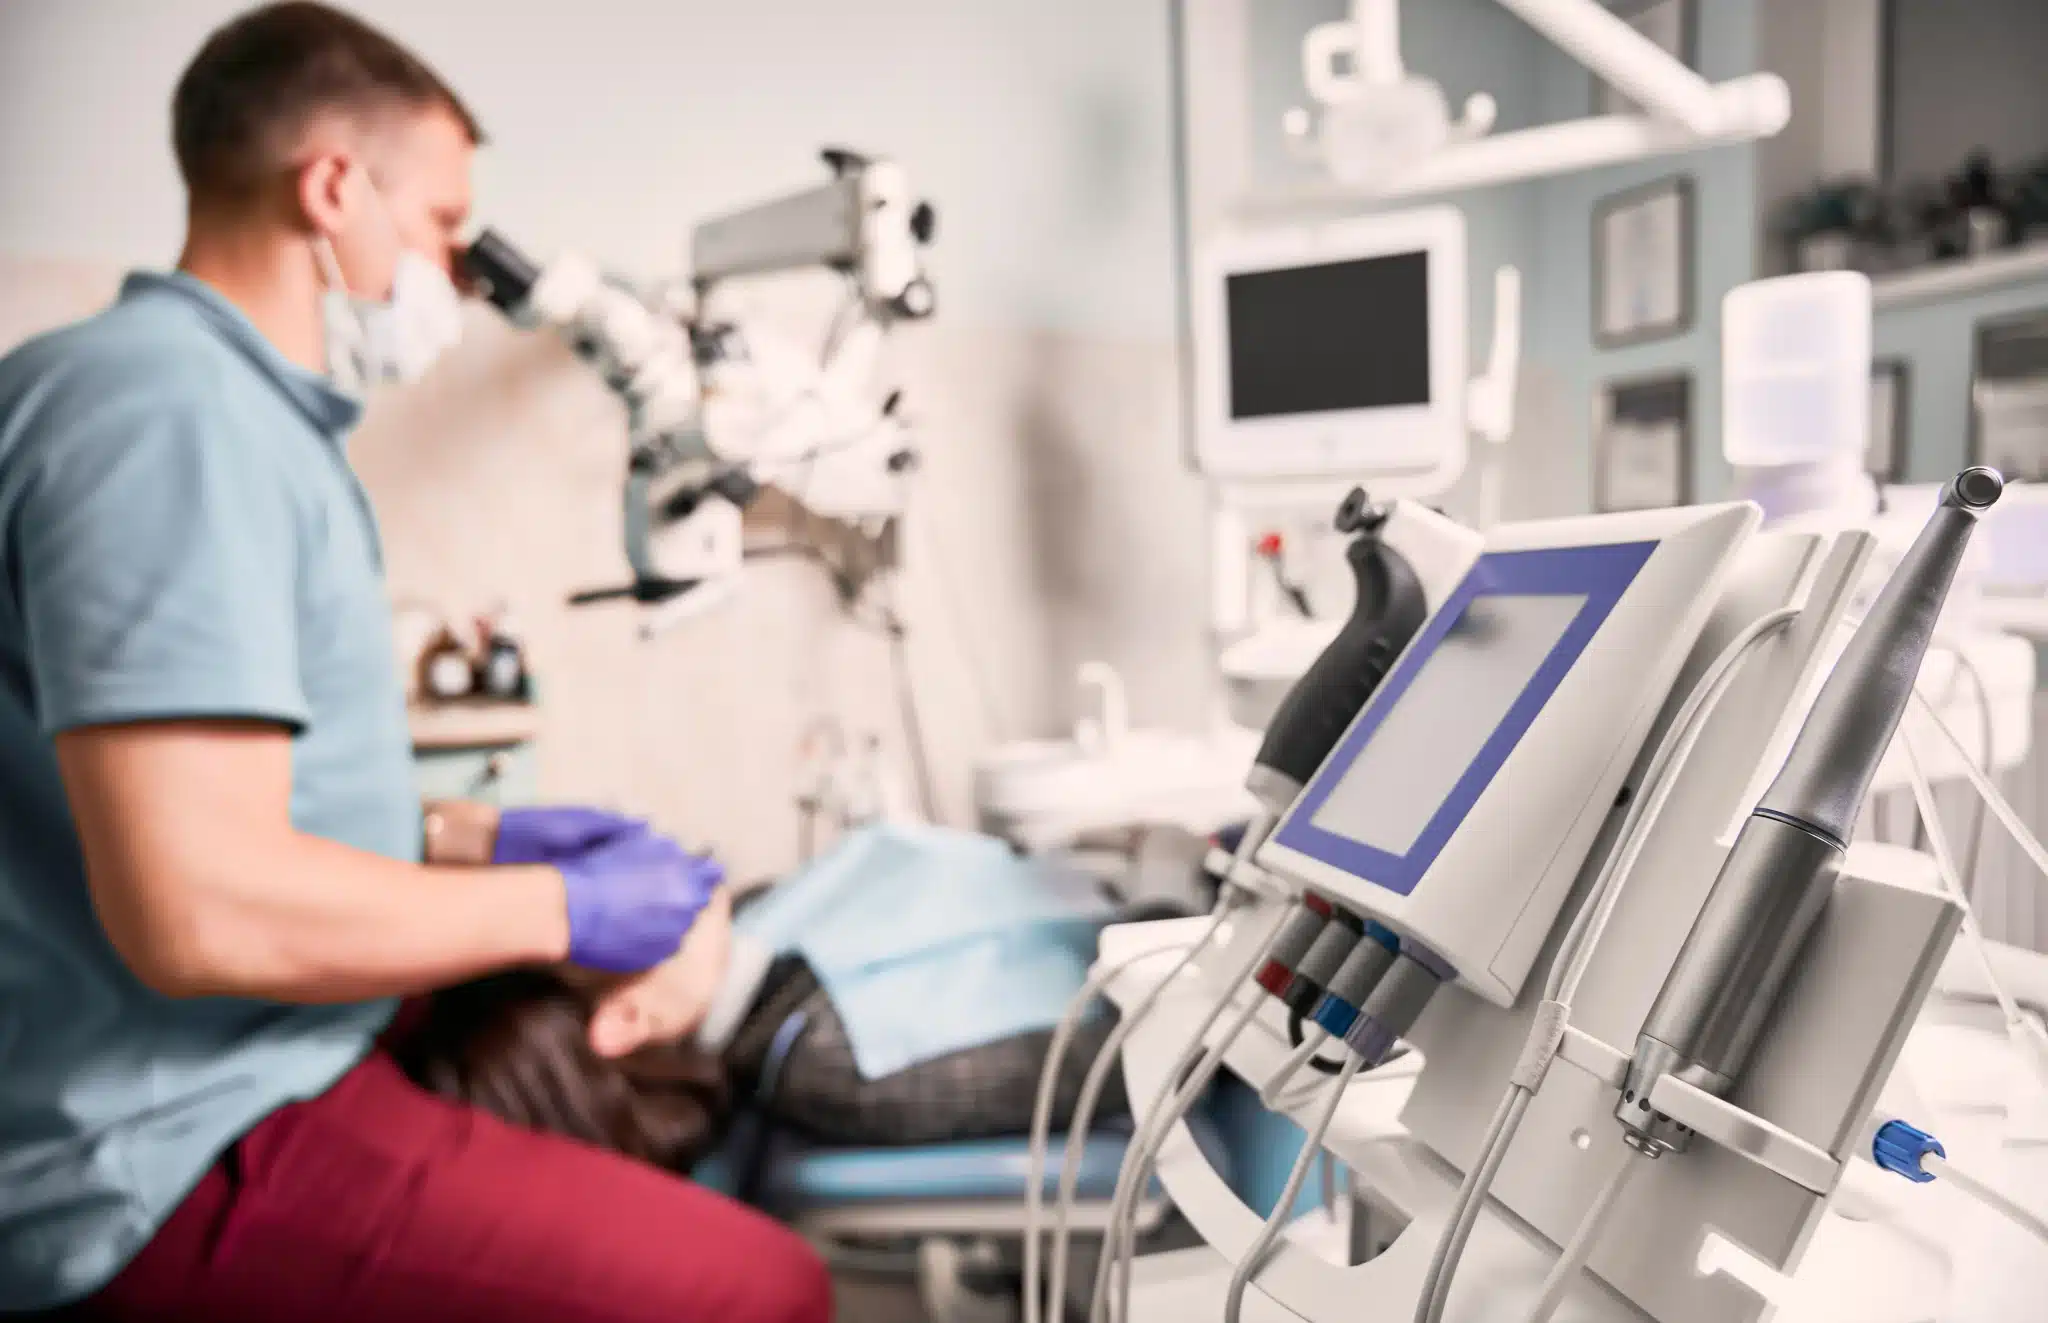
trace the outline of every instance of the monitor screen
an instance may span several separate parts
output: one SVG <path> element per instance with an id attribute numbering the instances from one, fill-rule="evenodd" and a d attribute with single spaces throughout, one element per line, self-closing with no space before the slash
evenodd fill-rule
<path id="1" fill-rule="evenodd" d="M 1474 596 L 1310 819 L 1321 830 L 1399 858 L 1408 854 L 1448 796 L 1588 602 L 1587 594 L 1555 594 Z"/>
<path id="2" fill-rule="evenodd" d="M 1225 312 L 1229 360 L 1230 416 L 1238 420 L 1299 414 L 1430 404 L 1429 255 L 1424 250 L 1318 265 L 1236 273 L 1225 276 Z"/>

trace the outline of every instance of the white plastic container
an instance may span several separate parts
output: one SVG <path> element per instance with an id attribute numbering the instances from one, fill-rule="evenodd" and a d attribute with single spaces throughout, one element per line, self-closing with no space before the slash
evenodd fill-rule
<path id="1" fill-rule="evenodd" d="M 975 798 L 981 829 L 1032 850 L 1060 848 L 1091 831 L 1124 825 L 1171 824 L 1200 834 L 1253 815 L 1259 807 L 1243 783 L 1260 738 L 1254 731 L 1225 728 L 1203 736 L 1129 728 L 1121 680 L 1108 665 L 1093 661 L 1080 667 L 1080 685 L 1100 691 L 1101 717 L 1078 721 L 1071 739 L 1033 740 L 999 746 L 980 760 L 975 769 Z"/>
<path id="2" fill-rule="evenodd" d="M 1763 467 L 1818 464 L 1841 456 L 1862 456 L 1868 446 L 1871 356 L 1871 289 L 1868 277 L 1853 271 L 1829 271 L 1757 281 L 1730 290 L 1723 302 L 1723 447 L 1725 458 L 1736 467 Z"/>
<path id="3" fill-rule="evenodd" d="M 1765 528 L 1797 526 L 1808 531 L 1830 531 L 1867 524 L 1879 511 L 1879 494 L 1875 483 L 1864 471 L 1859 456 L 1834 456 L 1824 462 L 1760 467 L 1735 466 L 1732 473 L 1733 496 L 1756 502 L 1763 512 Z M 1797 523 L 1819 519 L 1821 523 Z"/>
<path id="4" fill-rule="evenodd" d="M 1346 617 L 1315 620 L 1278 619 L 1224 649 L 1219 658 L 1229 719 L 1244 730 L 1263 732 L 1288 693 L 1342 630 Z"/>

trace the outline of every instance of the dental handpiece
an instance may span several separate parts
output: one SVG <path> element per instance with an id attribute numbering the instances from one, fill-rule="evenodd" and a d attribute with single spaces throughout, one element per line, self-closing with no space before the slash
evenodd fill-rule
<path id="1" fill-rule="evenodd" d="M 1665 1073 L 1721 1097 L 1739 1078 L 1798 959 L 1799 952 L 1830 895 L 1867 792 L 1909 702 L 1936 624 L 1978 516 L 1999 499 L 2004 481 L 1993 468 L 1966 468 L 1944 487 L 1936 510 L 1886 584 L 1824 684 L 1776 778 L 1742 827 L 1641 1030 L 1616 1113 L 1628 1144 L 1651 1158 L 1683 1147 L 1691 1135 L 1651 1107 L 1649 1093 Z"/>
<path id="2" fill-rule="evenodd" d="M 1344 733 L 1428 613 L 1427 595 L 1413 567 L 1379 535 L 1388 518 L 1388 510 L 1372 506 L 1363 490 L 1352 489 L 1333 521 L 1338 531 L 1355 535 L 1345 552 L 1357 586 L 1352 612 L 1338 634 L 1290 689 L 1273 715 L 1246 782 L 1247 789 L 1274 815 L 1283 815 Z"/>

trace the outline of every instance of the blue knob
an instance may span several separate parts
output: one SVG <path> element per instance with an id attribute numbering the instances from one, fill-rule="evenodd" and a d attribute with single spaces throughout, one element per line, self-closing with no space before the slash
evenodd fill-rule
<path id="1" fill-rule="evenodd" d="M 1878 1166 L 1917 1183 L 1930 1183 L 1936 1177 L 1922 1169 L 1921 1160 L 1929 1153 L 1946 1158 L 1945 1150 L 1938 1140 L 1904 1121 L 1891 1120 L 1878 1130 L 1873 1140 L 1873 1159 Z"/>

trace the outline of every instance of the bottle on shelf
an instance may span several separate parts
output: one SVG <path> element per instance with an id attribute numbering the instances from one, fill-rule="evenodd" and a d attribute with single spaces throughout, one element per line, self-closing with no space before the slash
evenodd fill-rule
<path id="1" fill-rule="evenodd" d="M 523 647 L 509 626 L 507 612 L 502 609 L 478 620 L 479 647 L 476 659 L 474 690 L 483 697 L 502 702 L 524 702 L 530 699 L 530 678 Z"/>
<path id="2" fill-rule="evenodd" d="M 477 674 L 472 655 L 452 627 L 444 623 L 434 633 L 420 652 L 418 662 L 418 690 L 423 699 L 434 702 L 450 702 L 470 696 L 475 691 Z"/>

